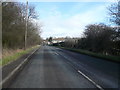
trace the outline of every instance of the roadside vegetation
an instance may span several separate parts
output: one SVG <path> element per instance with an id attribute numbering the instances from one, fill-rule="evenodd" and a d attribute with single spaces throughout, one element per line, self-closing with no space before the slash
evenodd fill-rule
<path id="1" fill-rule="evenodd" d="M 86 50 L 73 48 L 70 48 L 58 46 L 57 47 L 68 50 L 74 52 L 87 55 L 90 56 L 91 56 L 103 59 L 108 60 L 115 62 L 120 62 L 120 57 L 119 56 L 105 55 L 100 53 L 96 53 Z"/>
<path id="2" fill-rule="evenodd" d="M 54 43 L 53 46 L 57 46 L 64 47 L 64 49 L 66 49 L 77 52 L 93 56 L 98 57 L 104 58 L 107 59 L 114 61 L 120 61 L 120 1 L 118 1 L 118 2 L 111 5 L 108 9 L 110 16 L 110 21 L 114 23 L 114 27 L 112 26 L 105 25 L 104 23 L 96 24 L 91 24 L 86 26 L 83 34 L 83 37 L 79 38 L 74 38 L 66 37 L 64 42 Z"/>
<path id="3" fill-rule="evenodd" d="M 38 45 L 36 46 L 34 46 L 25 50 L 21 49 L 15 50 L 9 50 L 11 49 L 5 50 L 4 48 L 3 52 L 3 56 L 1 61 L 0 59 L 1 63 L 0 61 L 0 66 L 3 66 L 12 62 L 16 60 L 22 56 L 29 53 L 34 50 L 39 48 L 41 46 Z"/>
<path id="4" fill-rule="evenodd" d="M 34 21 L 39 18 L 35 10 L 35 7 L 29 5 L 27 10 L 26 5 L 26 3 L 12 2 L 3 2 L 2 5 L 2 61 L 0 60 L 3 63 L 0 63 L 4 65 L 6 64 L 12 61 L 13 61 L 23 55 L 27 53 L 36 48 L 35 46 L 41 44 L 42 40 L 41 36 L 41 25 L 37 26 L 39 25 Z M 25 35 L 26 29 L 27 28 L 27 38 L 26 51 L 25 48 Z M 26 23 L 27 23 L 27 27 L 26 27 Z M 33 47 L 35 48 L 30 48 Z M 28 12 L 28 16 L 27 14 Z"/>

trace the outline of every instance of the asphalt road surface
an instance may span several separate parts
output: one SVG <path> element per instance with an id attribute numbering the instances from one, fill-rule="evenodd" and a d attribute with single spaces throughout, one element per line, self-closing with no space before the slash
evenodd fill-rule
<path id="1" fill-rule="evenodd" d="M 119 65 L 118 63 L 110 62 L 106 60 L 103 60 L 85 55 L 72 52 L 58 48 L 49 46 L 41 46 L 39 50 L 37 51 L 24 68 L 18 75 L 13 82 L 9 87 L 10 88 L 97 88 L 102 90 L 105 88 L 119 88 Z"/>

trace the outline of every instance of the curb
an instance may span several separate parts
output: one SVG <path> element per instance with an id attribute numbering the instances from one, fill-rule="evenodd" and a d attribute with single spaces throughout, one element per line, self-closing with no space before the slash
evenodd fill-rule
<path id="1" fill-rule="evenodd" d="M 30 52 L 32 53 L 28 55 L 27 58 L 24 59 L 23 62 L 18 65 L 6 78 L 1 81 L 3 82 L 0 82 L 0 89 L 2 87 L 3 88 L 7 88 L 12 80 L 14 79 L 14 75 L 15 77 L 21 69 L 22 71 L 22 69 L 27 62 L 30 57 L 38 50 L 40 49 L 38 48 L 32 52 Z"/>

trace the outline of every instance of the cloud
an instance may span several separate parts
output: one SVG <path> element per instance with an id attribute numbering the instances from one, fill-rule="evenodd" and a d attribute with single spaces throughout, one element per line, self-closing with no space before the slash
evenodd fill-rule
<path id="1" fill-rule="evenodd" d="M 94 7 L 83 13 L 78 13 L 73 15 L 65 18 L 65 15 L 56 9 L 51 9 L 51 11 L 47 13 L 49 14 L 48 17 L 44 18 L 41 19 L 41 20 L 43 24 L 43 30 L 42 37 L 44 38 L 52 36 L 55 37 L 63 37 L 67 36 L 74 37 L 78 37 L 82 36 L 85 26 L 89 24 L 98 23 L 101 21 L 102 22 L 104 22 L 104 20 L 106 16 L 106 11 L 105 13 L 106 6 L 102 6 L 104 5 L 100 6 Z"/>

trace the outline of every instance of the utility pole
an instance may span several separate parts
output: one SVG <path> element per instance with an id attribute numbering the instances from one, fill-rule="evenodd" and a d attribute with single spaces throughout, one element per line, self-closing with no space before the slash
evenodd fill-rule
<path id="1" fill-rule="evenodd" d="M 28 21 L 28 0 L 26 0 L 26 23 L 25 36 L 25 44 L 24 42 L 25 46 L 24 44 L 24 50 L 26 50 L 27 44 L 27 29 L 28 23 L 27 25 Z"/>

